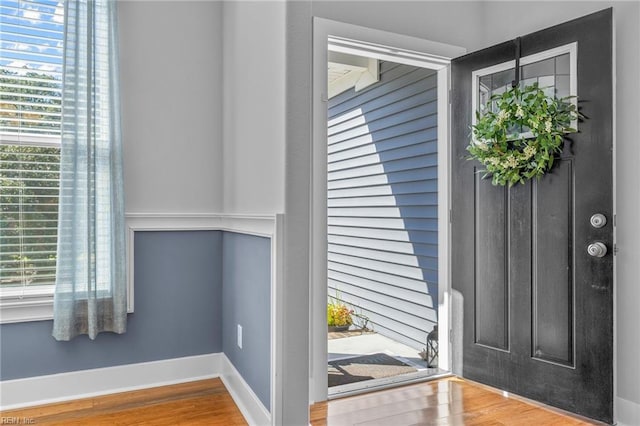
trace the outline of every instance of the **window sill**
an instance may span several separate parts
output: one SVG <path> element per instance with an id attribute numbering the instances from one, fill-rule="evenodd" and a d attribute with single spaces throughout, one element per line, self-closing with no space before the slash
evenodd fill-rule
<path id="1" fill-rule="evenodd" d="M 22 322 L 49 320 L 53 319 L 53 298 L 54 290 L 53 286 L 45 286 L 28 289 L 17 288 L 7 289 L 3 289 L 0 293 L 0 324 Z"/>
<path id="2" fill-rule="evenodd" d="M 0 289 L 0 324 L 25 322 L 49 320 L 53 320 L 54 286 L 42 286 L 26 289 L 19 288 Z M 132 292 L 132 288 L 128 287 L 127 292 L 128 298 L 127 313 L 133 313 Z"/>

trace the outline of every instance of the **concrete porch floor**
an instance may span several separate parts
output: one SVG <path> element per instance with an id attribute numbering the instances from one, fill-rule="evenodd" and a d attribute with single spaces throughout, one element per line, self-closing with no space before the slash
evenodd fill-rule
<path id="1" fill-rule="evenodd" d="M 414 367 L 417 371 L 412 373 L 396 376 L 369 380 L 329 387 L 328 394 L 330 399 L 367 392 L 413 382 L 422 381 L 444 376 L 447 372 L 438 368 L 429 368 L 426 362 L 419 355 L 420 351 L 377 333 L 368 333 L 360 335 L 330 339 L 328 341 L 328 361 L 335 360 L 376 353 L 384 353 Z"/>
<path id="2" fill-rule="evenodd" d="M 359 355 L 364 355 L 378 353 L 385 353 L 413 366 L 420 371 L 428 368 L 426 361 L 422 360 L 419 354 L 419 350 L 410 347 L 377 333 L 367 333 L 365 334 L 328 340 L 328 361 L 347 358 Z"/>

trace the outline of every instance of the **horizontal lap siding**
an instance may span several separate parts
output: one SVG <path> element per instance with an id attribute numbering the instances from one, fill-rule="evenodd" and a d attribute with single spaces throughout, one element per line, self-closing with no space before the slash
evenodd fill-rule
<path id="1" fill-rule="evenodd" d="M 424 347 L 427 334 L 437 322 L 437 101 L 436 75 L 433 71 L 382 61 L 380 81 L 362 91 L 349 90 L 330 99 L 328 129 L 328 283 L 330 296 L 340 295 L 343 300 L 368 317 L 375 331 L 420 350 Z"/>

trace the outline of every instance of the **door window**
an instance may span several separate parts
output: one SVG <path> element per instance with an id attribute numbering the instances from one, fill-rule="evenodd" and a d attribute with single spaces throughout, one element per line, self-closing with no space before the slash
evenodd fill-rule
<path id="1" fill-rule="evenodd" d="M 521 88 L 537 83 L 540 88 L 549 96 L 553 96 L 557 98 L 563 98 L 569 96 L 577 96 L 577 77 L 576 73 L 577 63 L 577 47 L 575 43 L 570 44 L 521 58 L 520 65 L 520 80 L 519 84 Z M 479 111 L 482 116 L 490 107 L 496 112 L 496 104 L 487 105 L 491 96 L 500 94 L 511 88 L 514 75 L 515 61 L 512 60 L 498 65 L 474 71 L 472 75 L 473 81 L 473 111 Z M 528 129 L 524 127 L 521 131 L 521 135 L 526 136 Z M 472 124 L 476 123 L 475 112 L 472 117 Z M 577 122 L 572 122 L 571 127 L 577 128 Z M 577 98 L 572 98 L 570 102 L 575 103 Z"/>

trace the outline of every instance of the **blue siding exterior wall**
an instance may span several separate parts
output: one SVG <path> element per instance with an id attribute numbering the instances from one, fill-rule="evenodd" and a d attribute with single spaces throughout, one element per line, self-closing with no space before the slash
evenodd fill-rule
<path id="1" fill-rule="evenodd" d="M 328 148 L 328 258 L 329 297 L 338 296 L 344 301 L 369 318 L 375 331 L 420 350 L 424 347 L 427 335 L 437 322 L 438 243 L 437 144 L 437 79 L 435 71 L 387 62 L 380 62 L 380 82 L 358 92 L 352 89 L 329 99 Z"/>

